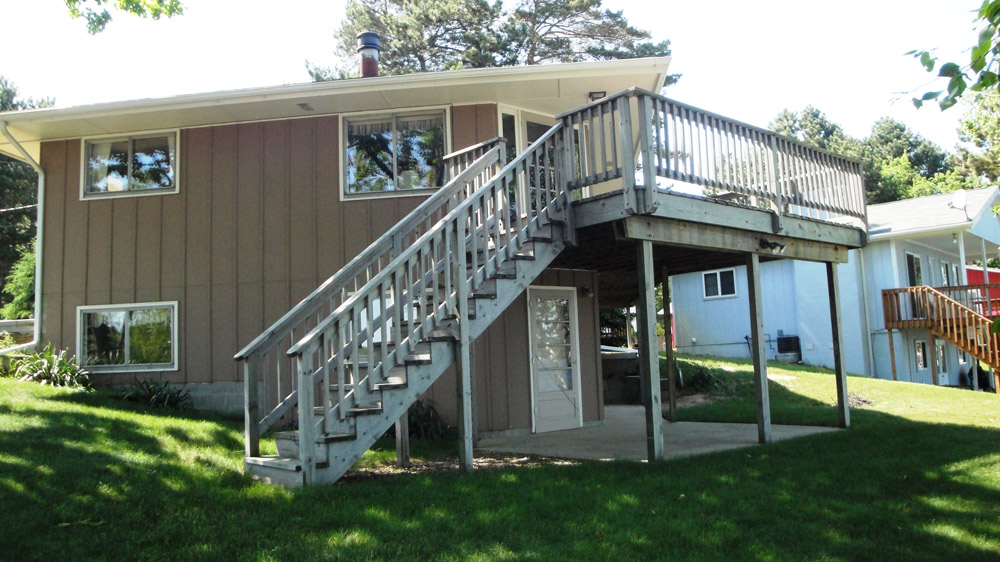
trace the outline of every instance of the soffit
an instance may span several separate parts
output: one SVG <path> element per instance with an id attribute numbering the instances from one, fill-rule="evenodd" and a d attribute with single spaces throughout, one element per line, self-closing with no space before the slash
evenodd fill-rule
<path id="1" fill-rule="evenodd" d="M 634 86 L 657 91 L 666 77 L 669 57 L 508 68 L 476 69 L 302 84 L 72 107 L 5 113 L 0 116 L 16 139 L 37 159 L 39 142 L 87 136 L 335 114 L 351 112 L 437 105 L 457 105 L 481 103 L 501 103 L 543 114 L 555 115 L 587 103 L 589 91 L 603 91 L 611 94 Z M 14 147 L 0 136 L 0 151 L 17 157 Z M 312 109 L 304 110 L 299 104 L 307 104 Z"/>

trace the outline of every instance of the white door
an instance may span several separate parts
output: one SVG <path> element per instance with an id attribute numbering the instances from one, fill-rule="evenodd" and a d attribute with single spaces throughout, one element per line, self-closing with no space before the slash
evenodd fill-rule
<path id="1" fill-rule="evenodd" d="M 529 333 L 533 414 L 533 432 L 553 431 L 574 428 L 582 426 L 582 418 L 577 323 L 576 288 L 539 288 L 529 287 L 528 292 Z"/>

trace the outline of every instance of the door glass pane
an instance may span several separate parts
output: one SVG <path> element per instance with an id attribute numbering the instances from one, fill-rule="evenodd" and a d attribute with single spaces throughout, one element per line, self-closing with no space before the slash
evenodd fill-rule
<path id="1" fill-rule="evenodd" d="M 536 351 L 536 357 L 541 368 L 545 369 L 568 368 L 570 365 L 571 346 L 567 345 L 554 345 L 550 346 L 539 346 Z"/>
<path id="2" fill-rule="evenodd" d="M 347 152 L 347 193 L 386 191 L 393 189 L 393 156 L 392 151 L 393 139 L 391 119 L 347 122 L 348 147 Z"/>
<path id="3" fill-rule="evenodd" d="M 173 184 L 174 138 L 173 134 L 169 136 L 137 139 L 133 141 L 133 155 L 132 180 L 131 189 L 135 190 L 146 189 L 171 188 Z"/>
<path id="4" fill-rule="evenodd" d="M 128 189 L 128 149 L 129 141 L 125 140 L 104 142 L 87 142 L 87 193 L 120 192 Z"/>
<path id="5" fill-rule="evenodd" d="M 126 312 L 95 312 L 93 313 L 84 313 L 85 339 L 85 365 L 119 365 L 125 363 L 124 346 L 124 329 Z"/>
<path id="6" fill-rule="evenodd" d="M 569 321 L 569 300 L 564 298 L 540 297 L 536 297 L 535 302 L 535 306 L 536 320 L 540 322 Z"/>
<path id="7" fill-rule="evenodd" d="M 538 376 L 538 390 L 541 392 L 573 391 L 573 380 L 571 368 L 557 370 L 540 370 Z"/>
<path id="8" fill-rule="evenodd" d="M 541 345 L 564 344 L 568 344 L 570 335 L 570 327 L 569 322 L 536 322 L 536 341 Z"/>
<path id="9" fill-rule="evenodd" d="M 396 119 L 399 133 L 397 152 L 397 168 L 399 176 L 394 187 L 398 190 L 439 187 L 443 185 L 444 175 L 444 118 L 439 115 L 404 116 Z"/>
<path id="10" fill-rule="evenodd" d="M 172 340 L 171 321 L 171 311 L 167 309 L 146 309 L 132 311 L 129 326 L 129 364 L 148 364 L 171 363 Z"/>

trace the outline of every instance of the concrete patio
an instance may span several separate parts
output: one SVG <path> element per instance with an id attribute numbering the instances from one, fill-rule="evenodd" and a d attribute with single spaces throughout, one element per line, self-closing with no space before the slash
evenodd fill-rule
<path id="1" fill-rule="evenodd" d="M 605 406 L 605 423 L 576 429 L 528 435 L 483 437 L 476 449 L 490 452 L 523 454 L 582 460 L 646 459 L 645 423 L 643 406 Z M 682 457 L 757 445 L 757 425 L 751 424 L 693 422 L 664 423 L 664 458 Z M 772 430 L 773 441 L 835 431 L 832 427 L 773 425 Z"/>

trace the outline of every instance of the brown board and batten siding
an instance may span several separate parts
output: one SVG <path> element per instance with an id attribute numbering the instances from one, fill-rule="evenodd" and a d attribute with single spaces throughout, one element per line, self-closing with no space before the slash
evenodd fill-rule
<path id="1" fill-rule="evenodd" d="M 340 201 L 340 147 L 337 115 L 187 129 L 180 132 L 180 190 L 174 194 L 80 200 L 81 139 L 49 142 L 42 145 L 42 162 L 46 175 L 42 340 L 77 353 L 77 306 L 164 301 L 178 301 L 178 371 L 161 373 L 166 381 L 182 383 L 231 382 L 241 380 L 233 357 L 238 350 L 421 202 L 422 197 L 395 197 Z M 452 149 L 461 148 L 497 136 L 497 110 L 494 104 L 452 107 Z M 100 374 L 93 377 L 98 384 L 128 384 L 136 376 L 130 373 Z"/>
<path id="2" fill-rule="evenodd" d="M 473 368 L 474 406 L 477 430 L 485 431 L 531 430 L 531 397 L 528 330 L 528 296 L 523 292 L 475 342 L 472 350 Z M 532 286 L 577 287 L 580 371 L 584 423 L 603 419 L 603 395 L 600 354 L 599 307 L 597 292 L 598 276 L 597 271 L 558 269 L 547 269 L 533 282 Z M 449 368 L 425 395 L 447 424 L 455 425 L 457 421 L 457 400 L 454 368 Z"/>

